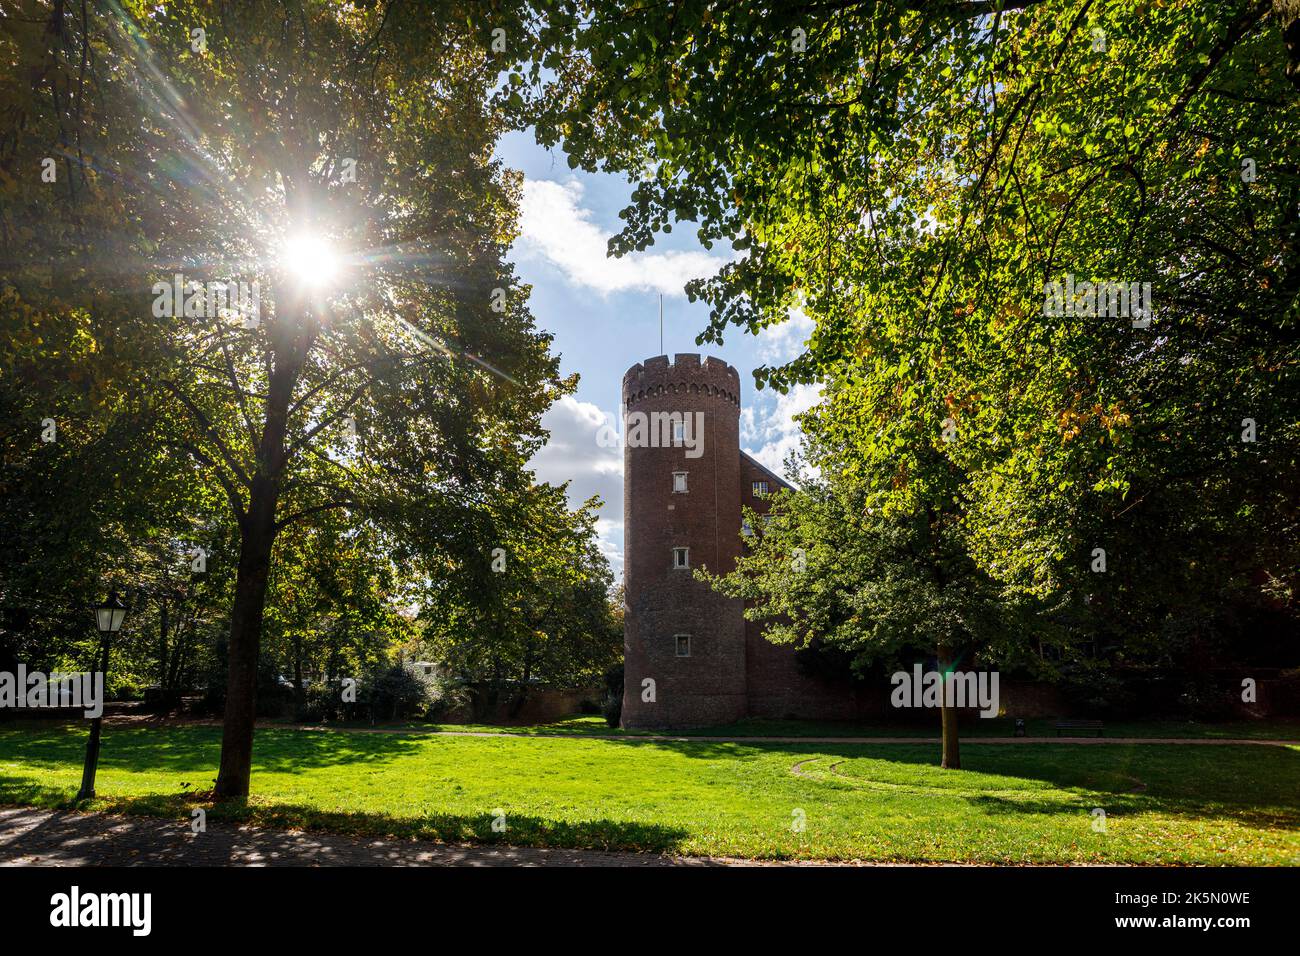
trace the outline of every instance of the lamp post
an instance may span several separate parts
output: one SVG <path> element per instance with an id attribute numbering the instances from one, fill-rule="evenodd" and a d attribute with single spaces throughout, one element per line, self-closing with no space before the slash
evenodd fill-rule
<path id="1" fill-rule="evenodd" d="M 100 672 L 103 676 L 106 690 L 111 636 L 119 631 L 126 616 L 127 608 L 114 589 L 105 602 L 94 607 L 96 626 L 102 636 L 101 641 Z M 77 800 L 92 799 L 95 794 L 94 786 L 100 747 L 103 701 L 101 701 L 101 715 L 93 718 L 84 761 L 82 784 Z"/>

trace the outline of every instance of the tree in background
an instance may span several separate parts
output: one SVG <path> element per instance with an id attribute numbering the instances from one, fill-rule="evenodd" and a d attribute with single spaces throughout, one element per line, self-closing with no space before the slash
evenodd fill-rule
<path id="1" fill-rule="evenodd" d="M 499 537 L 491 565 L 462 580 L 454 591 L 445 577 L 431 582 L 422 614 L 424 653 L 463 679 L 487 686 L 483 708 L 491 713 L 503 693 L 508 693 L 513 715 L 519 713 L 535 683 L 570 688 L 592 685 L 622 656 L 622 629 L 611 592 L 613 576 L 595 533 L 600 499 L 591 499 L 574 512 L 569 509 L 564 486 L 538 485 L 500 504 L 496 515 Z"/>
<path id="2" fill-rule="evenodd" d="M 342 511 L 321 512 L 315 521 L 293 524 L 278 538 L 266 618 L 266 656 L 275 663 L 277 673 L 292 680 L 295 714 L 303 714 L 308 683 L 319 680 L 334 688 L 341 677 L 359 678 L 388 661 L 416 635 L 408 609 L 416 593 L 414 583 L 392 557 L 390 546 L 378 528 L 350 521 Z"/>
<path id="3" fill-rule="evenodd" d="M 765 639 L 844 660 L 859 679 L 881 668 L 896 672 L 921 656 L 934 656 L 943 675 L 979 663 L 1001 667 L 1024 664 L 1031 626 L 1043 624 L 1031 602 L 1008 600 L 1003 587 L 971 559 L 958 516 L 952 508 L 886 513 L 872 506 L 870 484 L 829 469 L 830 460 L 812 448 L 811 460 L 824 468 L 801 470 L 798 489 L 776 493 L 767 515 L 746 514 L 751 533 L 734 570 L 724 575 L 695 572 L 727 596 L 746 599 L 745 618 L 761 622 Z M 943 768 L 961 767 L 956 708 L 944 697 L 941 707 Z"/>

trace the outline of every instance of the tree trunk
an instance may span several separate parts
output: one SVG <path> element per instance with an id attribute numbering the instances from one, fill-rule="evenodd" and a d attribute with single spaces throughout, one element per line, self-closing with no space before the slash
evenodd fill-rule
<path id="1" fill-rule="evenodd" d="M 247 511 L 240 522 L 241 544 L 231 616 L 228 683 L 220 767 L 214 793 L 216 800 L 244 799 L 249 794 L 256 699 L 257 668 L 271 556 L 277 531 L 276 517 L 280 485 L 285 466 L 288 414 L 294 389 L 309 345 L 309 336 L 306 341 L 277 350 L 277 360 L 268 384 L 263 432 L 256 455 L 256 471 L 251 479 Z"/>
<path id="2" fill-rule="evenodd" d="M 182 615 L 178 621 L 170 628 L 174 637 L 174 646 L 169 656 L 167 670 L 163 678 L 164 686 L 178 690 L 181 684 L 180 676 L 184 668 L 187 654 L 186 650 L 188 621 L 186 616 Z"/>
<path id="3" fill-rule="evenodd" d="M 1281 31 L 1283 41 L 1287 54 L 1286 76 L 1296 88 L 1300 91 L 1300 0 L 1273 0 L 1273 12 Z"/>
<path id="4" fill-rule="evenodd" d="M 187 616 L 183 616 L 179 624 L 174 628 L 175 640 L 175 648 L 170 658 L 169 673 L 166 681 L 168 688 L 179 689 L 188 685 L 185 679 L 185 673 L 189 665 L 191 637 L 194 627 L 192 619 Z"/>
<path id="5" fill-rule="evenodd" d="M 168 665 L 168 602 L 165 600 L 160 602 L 159 611 L 159 667 L 158 680 L 160 691 L 165 691 L 168 687 L 168 676 L 169 672 Z"/>
<path id="6" fill-rule="evenodd" d="M 301 635 L 296 635 L 293 641 L 294 653 L 294 695 L 295 719 L 301 719 L 305 709 L 305 695 L 303 687 L 302 652 L 302 644 Z"/>
<path id="7" fill-rule="evenodd" d="M 257 668 L 271 553 L 274 540 L 274 520 L 268 524 L 264 521 L 243 531 L 231 619 L 228 679 L 220 767 L 214 793 L 217 800 L 227 800 L 247 797 L 249 790 L 256 702 Z"/>
<path id="8" fill-rule="evenodd" d="M 532 647 L 533 643 L 531 637 L 527 644 L 521 682 L 511 703 L 509 715 L 511 720 L 516 719 L 522 711 L 528 699 L 529 695 L 533 660 Z"/>
<path id="9" fill-rule="evenodd" d="M 941 644 L 938 650 L 938 660 L 940 672 L 944 680 L 941 690 L 942 742 L 942 752 L 941 767 L 945 769 L 960 769 L 960 758 L 957 712 L 956 707 L 949 702 L 948 686 L 948 677 L 953 666 L 953 657 L 950 649 Z"/>

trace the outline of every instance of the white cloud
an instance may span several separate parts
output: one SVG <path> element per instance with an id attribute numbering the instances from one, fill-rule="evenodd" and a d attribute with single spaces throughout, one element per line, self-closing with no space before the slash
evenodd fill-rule
<path id="1" fill-rule="evenodd" d="M 615 577 L 615 584 L 620 583 L 623 569 L 624 522 L 600 519 L 597 523 L 598 546 L 609 562 Z"/>
<path id="2" fill-rule="evenodd" d="M 815 327 L 814 322 L 799 309 L 795 308 L 790 310 L 788 319 L 776 325 L 769 326 L 760 331 L 757 337 L 760 358 L 766 363 L 774 365 L 787 363 L 799 355 L 803 350 Z"/>
<path id="3" fill-rule="evenodd" d="M 592 495 L 600 495 L 604 502 L 597 525 L 601 549 L 609 559 L 616 576 L 622 573 L 623 521 L 623 455 L 621 447 L 603 447 L 597 438 L 603 426 L 610 425 L 617 433 L 618 421 L 597 406 L 566 395 L 554 404 L 542 417 L 542 425 L 551 432 L 548 441 L 533 457 L 531 465 L 539 481 L 557 484 L 569 482 L 568 495 L 571 506 L 576 507 Z"/>
<path id="4" fill-rule="evenodd" d="M 795 385 L 785 396 L 771 391 L 757 393 L 754 402 L 742 410 L 740 433 L 746 452 L 777 474 L 784 474 L 783 465 L 786 456 L 800 446 L 801 430 L 794 417 L 817 404 L 822 394 L 822 385 Z M 786 321 L 763 329 L 757 337 L 760 358 L 769 365 L 782 365 L 798 357 L 816 326 L 799 308 L 791 309 Z"/>
<path id="5" fill-rule="evenodd" d="M 580 182 L 573 180 L 563 184 L 542 180 L 525 180 L 521 207 L 521 229 L 518 252 L 547 260 L 562 272 L 571 283 L 593 289 L 603 294 L 633 290 L 657 291 L 669 295 L 682 295 L 685 283 L 691 279 L 713 275 L 726 260 L 703 252 L 677 251 L 633 253 L 617 258 L 607 257 L 608 241 L 612 234 L 601 229 L 591 218 L 591 212 L 580 205 L 584 189 Z"/>
<path id="6" fill-rule="evenodd" d="M 779 475 L 784 475 L 783 464 L 787 455 L 800 447 L 801 429 L 794 417 L 815 406 L 822 398 L 822 384 L 797 384 L 785 395 L 777 394 L 771 413 L 751 416 L 748 429 L 742 415 L 742 441 L 750 441 L 744 451 Z"/>

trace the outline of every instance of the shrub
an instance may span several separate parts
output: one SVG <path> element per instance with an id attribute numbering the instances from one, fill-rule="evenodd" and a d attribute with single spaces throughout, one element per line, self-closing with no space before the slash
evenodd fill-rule
<path id="1" fill-rule="evenodd" d="M 1235 715 L 1237 698 L 1232 691 L 1226 691 L 1216 686 L 1212 678 L 1196 677 L 1191 679 L 1185 684 L 1179 699 L 1189 720 L 1209 721 L 1229 719 Z"/>
<path id="2" fill-rule="evenodd" d="M 176 688 L 165 688 L 157 686 L 151 686 L 145 689 L 143 698 L 145 709 L 152 713 L 163 714 L 181 709 L 182 697 L 180 690 Z"/>
<path id="3" fill-rule="evenodd" d="M 620 725 L 624 686 L 624 666 L 620 664 L 608 669 L 604 675 L 605 695 L 601 709 L 608 726 L 615 729 Z"/>
<path id="4" fill-rule="evenodd" d="M 404 719 L 425 712 L 432 698 L 431 682 L 401 663 L 382 668 L 372 673 L 362 685 L 357 699 L 368 709 L 371 719 L 378 720 Z"/>
<path id="5" fill-rule="evenodd" d="M 318 723 L 338 719 L 343 715 L 342 689 L 341 684 L 336 682 L 313 682 L 306 688 L 301 712 L 297 715 L 297 719 L 306 723 Z"/>
<path id="6" fill-rule="evenodd" d="M 430 684 L 430 698 L 425 713 L 426 719 L 433 721 L 443 721 L 471 707 L 473 702 L 472 690 L 462 681 L 452 678 L 435 678 Z"/>
<path id="7" fill-rule="evenodd" d="M 1062 690 L 1075 711 L 1090 717 L 1116 717 L 1127 716 L 1133 712 L 1137 703 L 1136 696 L 1121 678 L 1110 673 L 1102 667 L 1079 663 L 1071 668 L 1063 675 Z"/>
<path id="8" fill-rule="evenodd" d="M 604 672 L 602 680 L 606 695 L 614 695 L 621 697 L 624 689 L 624 665 L 620 663 L 609 668 Z"/>
<path id="9" fill-rule="evenodd" d="M 607 696 L 602 706 L 602 713 L 609 727 L 614 728 L 618 728 L 621 722 L 622 696 Z"/>
<path id="10" fill-rule="evenodd" d="M 255 711 L 257 717 L 281 717 L 292 712 L 295 695 L 292 687 L 284 684 L 281 680 L 274 663 L 270 661 L 259 662 L 257 678 L 257 694 Z"/>
<path id="11" fill-rule="evenodd" d="M 112 680 L 107 690 L 107 699 L 115 701 L 137 701 L 143 699 L 145 691 L 145 686 L 130 678 L 124 678 L 120 680 Z"/>

